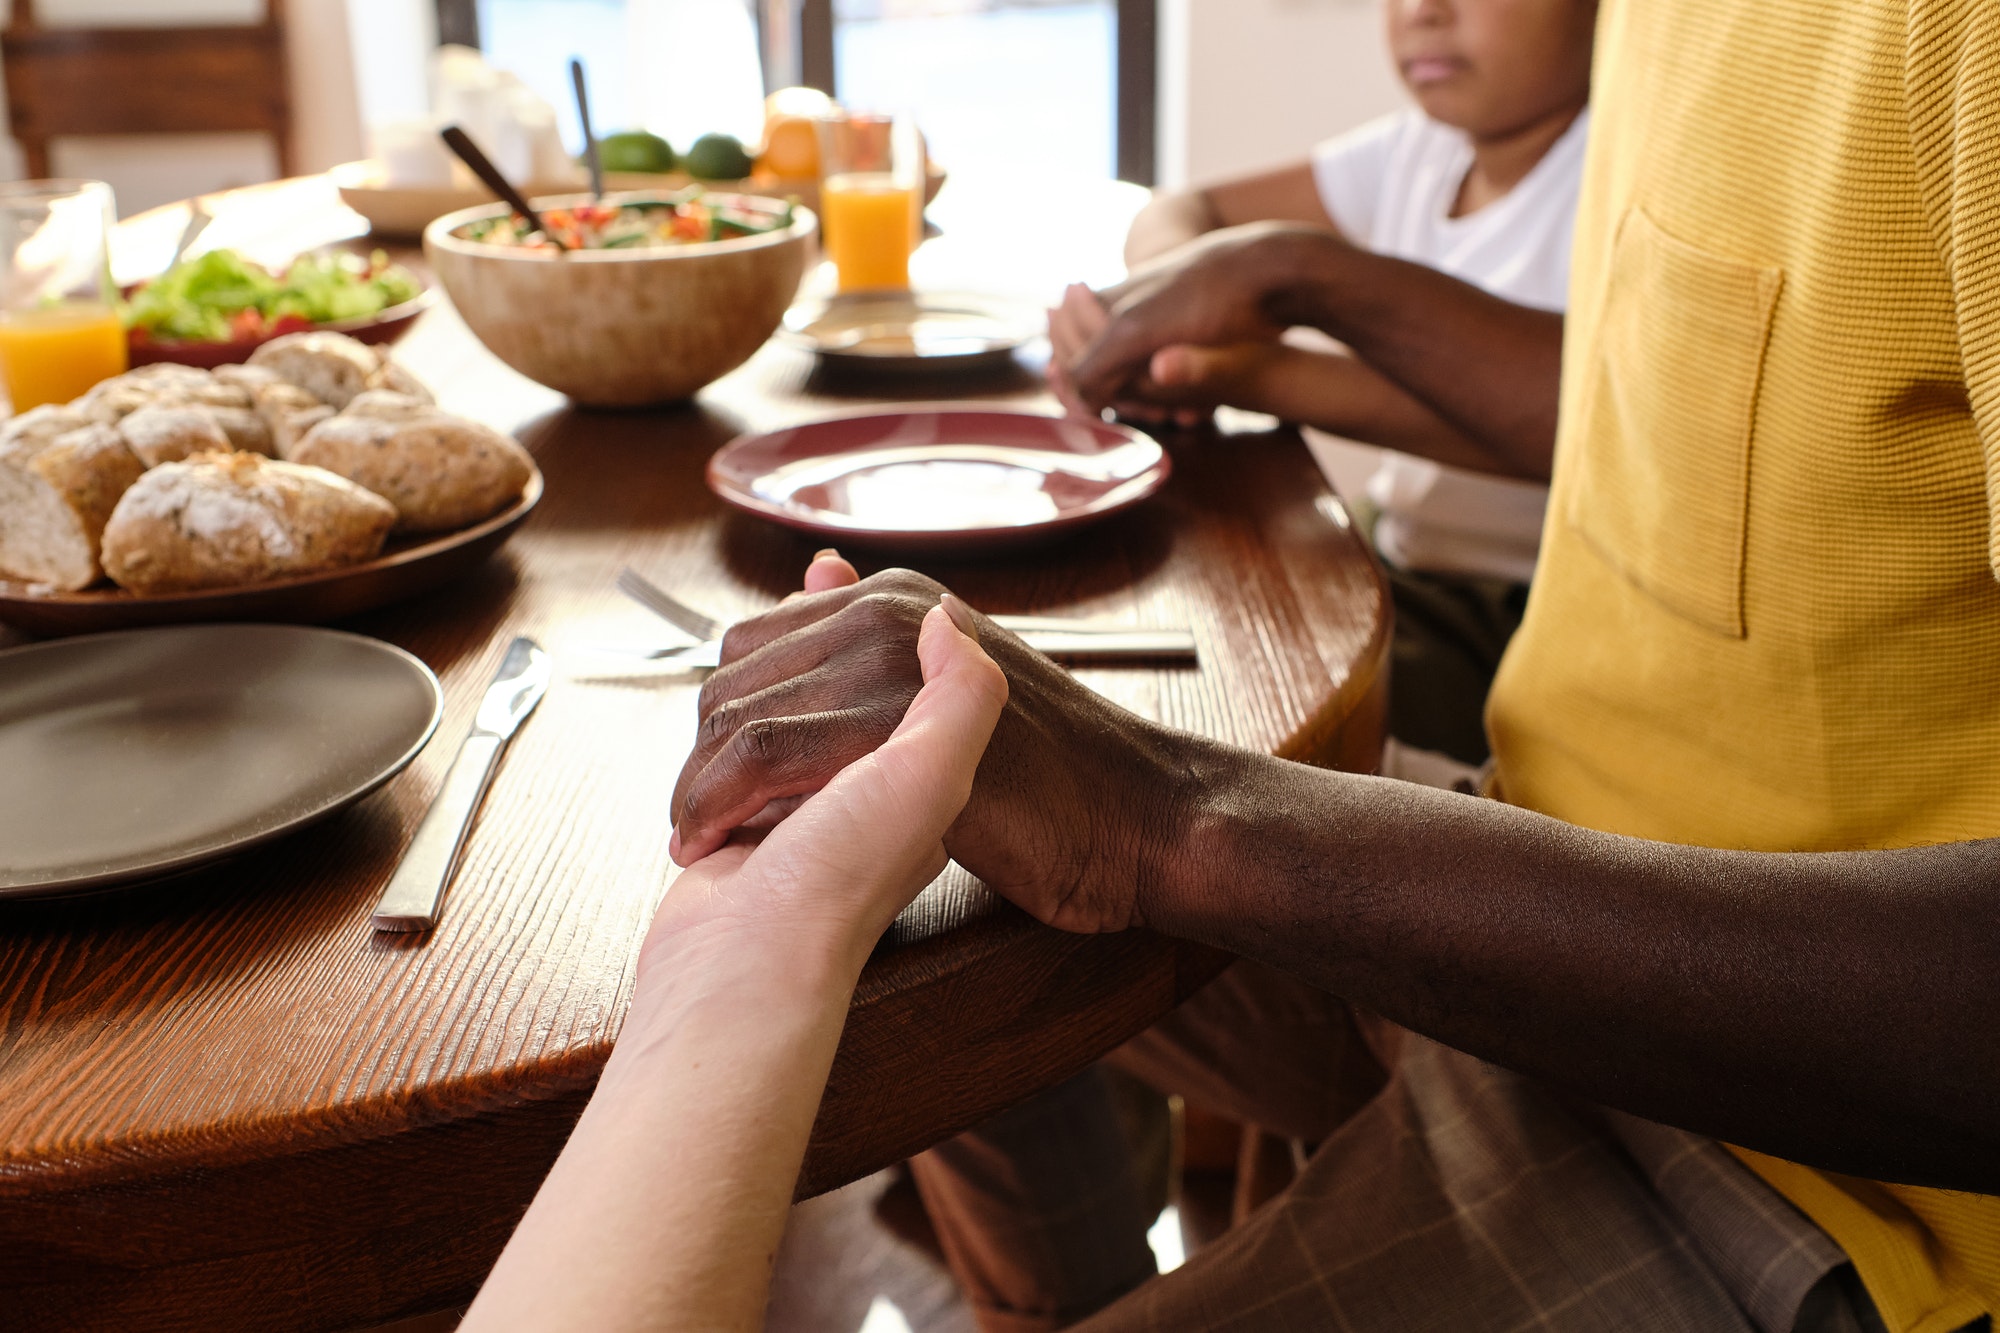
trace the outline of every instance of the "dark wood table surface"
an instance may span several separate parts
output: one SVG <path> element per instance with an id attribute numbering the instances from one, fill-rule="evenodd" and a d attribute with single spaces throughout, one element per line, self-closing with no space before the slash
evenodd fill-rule
<path id="1" fill-rule="evenodd" d="M 795 586 L 815 542 L 725 510 L 703 487 L 704 460 L 735 432 L 876 401 L 959 396 L 1048 406 L 1032 373 L 904 386 L 829 381 L 802 354 L 774 345 L 688 406 L 644 413 L 583 413 L 503 367 L 442 307 L 428 314 L 399 350 L 448 407 L 518 433 L 547 475 L 547 499 L 509 547 L 463 584 L 354 620 L 348 627 L 406 647 L 438 671 L 449 701 L 439 741 L 385 790 L 317 828 L 207 873 L 107 897 L 0 909 L 0 1324 L 9 1328 L 332 1329 L 360 1327 L 468 1300 L 569 1132 L 610 1050 L 630 995 L 636 949 L 674 870 L 667 854 L 669 795 L 692 736 L 698 676 L 599 667 L 564 646 L 590 638 L 674 641 L 612 588 L 627 563 L 726 617 L 767 607 Z M 1130 625 L 1190 624 L 1201 642 L 1200 666 L 1086 669 L 1082 679 L 1119 703 L 1171 725 L 1312 762 L 1367 770 L 1380 752 L 1388 613 L 1376 568 L 1294 432 L 1268 428 L 1173 441 L 1174 479 L 1141 508 L 1043 550 L 920 565 L 987 611 L 1066 613 Z M 1165 1013 L 1221 965 L 1210 951 L 1140 932 L 1086 939 L 1041 928 L 953 869 L 899 923 L 862 980 L 810 1148 L 800 1193 L 819 1193 L 884 1167 L 1082 1068 Z M 506 756 L 437 930 L 416 939 L 371 933 L 368 914 L 430 799 L 508 640 L 532 634 L 558 653 L 557 683 Z M 287 252 L 356 230 L 323 180 L 218 199 L 223 240 Z M 1036 282 L 1030 255 L 995 254 L 974 228 L 928 246 L 919 271 Z M 1106 196 L 1085 274 L 1109 264 L 1131 200 Z M 127 227 L 128 263 L 179 227 L 171 210 Z"/>

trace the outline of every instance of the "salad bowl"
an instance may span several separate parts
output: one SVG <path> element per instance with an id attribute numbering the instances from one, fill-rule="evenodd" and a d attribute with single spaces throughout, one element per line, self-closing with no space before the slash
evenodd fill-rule
<path id="1" fill-rule="evenodd" d="M 336 254 L 301 256 L 279 277 L 229 251 L 210 251 L 155 278 L 126 288 L 124 294 L 136 319 L 128 330 L 128 356 L 131 366 L 168 362 L 204 369 L 244 362 L 263 343 L 292 332 L 327 331 L 343 333 L 364 343 L 387 344 L 401 337 L 436 298 L 417 276 L 387 263 L 379 251 L 367 266 L 356 257 Z M 288 299 L 271 314 L 242 308 L 246 283 L 265 282 L 273 294 L 285 292 Z M 290 290 L 293 272 L 309 267 L 317 281 Z M 384 272 L 393 274 L 393 284 L 375 285 Z M 341 316 L 358 305 L 366 312 Z"/>
<path id="2" fill-rule="evenodd" d="M 789 223 L 755 234 L 663 245 L 557 250 L 474 240 L 465 233 L 512 216 L 506 204 L 462 210 L 434 221 L 425 231 L 425 254 L 432 271 L 474 334 L 508 366 L 588 407 L 635 407 L 680 402 L 748 360 L 774 333 L 795 298 L 812 256 L 818 221 L 808 209 L 791 208 Z M 782 215 L 789 206 L 781 201 L 739 195 L 707 195 L 721 206 Z M 591 203 L 587 195 L 532 200 L 543 216 Z M 657 204 L 657 194 L 610 194 L 603 205 Z"/>

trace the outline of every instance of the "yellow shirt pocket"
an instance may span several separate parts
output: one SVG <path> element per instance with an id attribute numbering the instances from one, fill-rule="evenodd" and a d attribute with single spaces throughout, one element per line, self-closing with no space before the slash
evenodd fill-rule
<path id="1" fill-rule="evenodd" d="M 1617 233 L 1582 410 L 1585 419 L 1565 435 L 1581 447 L 1563 513 L 1568 524 L 1623 577 L 1673 612 L 1721 635 L 1745 636 L 1743 573 L 1752 439 L 1760 377 L 1783 272 L 1708 253 L 1666 234 L 1641 209 L 1628 211 Z"/>

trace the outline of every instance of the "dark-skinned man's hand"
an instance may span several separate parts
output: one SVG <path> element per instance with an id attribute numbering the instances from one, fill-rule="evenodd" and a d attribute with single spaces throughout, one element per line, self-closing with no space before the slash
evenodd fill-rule
<path id="1" fill-rule="evenodd" d="M 851 761 L 882 745 L 921 686 L 915 646 L 922 621 L 945 589 L 923 576 L 896 569 L 856 583 L 846 563 L 827 552 L 814 564 L 804 595 L 732 628 L 724 640 L 722 664 L 701 691 L 699 737 L 674 794 L 675 858 L 684 865 L 699 860 L 742 830 L 816 791 Z M 978 772 L 973 797 L 945 840 L 948 853 L 998 892 L 1049 925 L 1086 934 L 1141 925 L 1144 883 L 1174 843 L 1178 737 L 1109 703 L 983 616 L 979 626 L 982 646 L 1007 674 L 1011 696 Z"/>

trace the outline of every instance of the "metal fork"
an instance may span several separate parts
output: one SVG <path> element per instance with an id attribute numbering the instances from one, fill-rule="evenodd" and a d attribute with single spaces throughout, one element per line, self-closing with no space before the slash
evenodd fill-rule
<path id="1" fill-rule="evenodd" d="M 661 618 L 702 642 L 719 640 L 728 628 L 725 624 L 682 602 L 640 575 L 634 569 L 627 567 L 618 575 L 617 586 L 620 591 Z"/>
<path id="2" fill-rule="evenodd" d="M 625 567 L 616 581 L 620 591 L 656 615 L 703 643 L 720 640 L 728 628 L 726 624 L 681 601 L 631 568 Z M 997 624 L 1017 634 L 1051 633 L 1077 637 L 1096 635 L 1122 636 L 1148 632 L 1095 627 L 1071 618 L 997 615 L 990 618 Z M 1186 630 L 1160 631 L 1190 638 Z"/>

